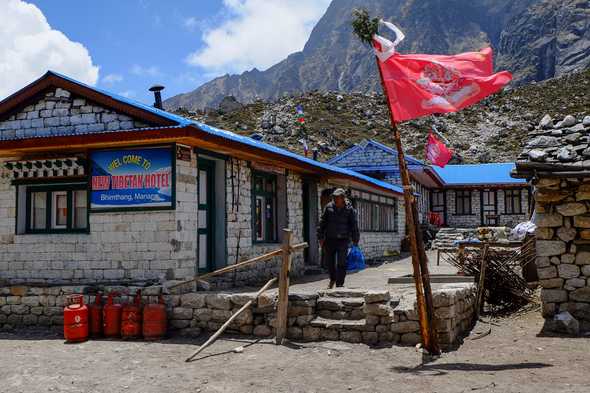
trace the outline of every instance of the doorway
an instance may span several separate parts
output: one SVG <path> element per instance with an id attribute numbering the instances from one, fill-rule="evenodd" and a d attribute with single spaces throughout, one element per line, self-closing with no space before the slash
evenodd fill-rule
<path id="1" fill-rule="evenodd" d="M 198 214 L 197 232 L 198 240 L 197 263 L 197 270 L 198 274 L 212 271 L 214 267 L 214 262 L 215 252 L 213 244 L 215 220 L 215 201 L 214 197 L 215 183 L 215 162 L 200 158 L 198 160 Z"/>
<path id="2" fill-rule="evenodd" d="M 319 266 L 319 244 L 317 238 L 318 212 L 318 192 L 317 181 L 310 179 L 304 179 L 302 188 L 303 208 L 303 239 L 310 246 L 304 249 L 304 261 L 306 266 Z"/>
<path id="3" fill-rule="evenodd" d="M 486 226 L 491 225 L 496 226 L 498 225 L 497 204 L 497 194 L 495 190 L 481 190 L 480 198 L 481 204 L 481 225 Z"/>

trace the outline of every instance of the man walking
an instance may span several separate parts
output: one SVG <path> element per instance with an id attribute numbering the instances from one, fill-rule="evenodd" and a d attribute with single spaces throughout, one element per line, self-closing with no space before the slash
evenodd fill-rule
<path id="1" fill-rule="evenodd" d="M 360 237 L 356 212 L 349 200 L 346 199 L 346 194 L 343 189 L 339 188 L 332 193 L 333 200 L 326 205 L 320 219 L 318 230 L 318 237 L 321 248 L 323 260 L 328 269 L 330 277 L 329 290 L 335 286 L 343 287 L 346 274 L 346 259 L 351 241 L 357 246 Z"/>

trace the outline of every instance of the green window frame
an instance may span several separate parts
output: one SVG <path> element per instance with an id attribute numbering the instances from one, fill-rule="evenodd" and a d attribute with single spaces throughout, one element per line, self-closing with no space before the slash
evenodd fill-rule
<path id="1" fill-rule="evenodd" d="M 505 189 L 504 192 L 504 200 L 505 204 L 504 206 L 505 214 L 518 215 L 523 214 L 522 193 L 522 189 Z"/>
<path id="2" fill-rule="evenodd" d="M 26 186 L 25 234 L 83 233 L 89 233 L 89 193 L 86 183 L 79 184 Z"/>
<path id="3" fill-rule="evenodd" d="M 397 199 L 393 199 L 393 205 L 362 199 L 356 199 L 355 203 L 356 207 L 356 213 L 360 232 L 398 232 L 398 203 Z"/>
<path id="4" fill-rule="evenodd" d="M 455 215 L 472 215 L 472 192 L 469 190 L 455 190 Z"/>
<path id="5" fill-rule="evenodd" d="M 252 176 L 252 239 L 253 243 L 274 243 L 278 242 L 277 214 L 277 175 L 253 171 Z"/>

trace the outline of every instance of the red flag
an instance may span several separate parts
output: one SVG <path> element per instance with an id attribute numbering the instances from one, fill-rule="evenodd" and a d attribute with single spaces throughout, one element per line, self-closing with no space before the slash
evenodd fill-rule
<path id="1" fill-rule="evenodd" d="M 444 143 L 437 139 L 434 134 L 430 131 L 428 138 L 426 149 L 426 157 L 431 163 L 440 167 L 444 167 L 448 163 L 452 157 L 452 151 L 446 147 Z"/>
<path id="2" fill-rule="evenodd" d="M 492 48 L 486 48 L 479 52 L 470 52 L 452 56 L 415 54 L 403 55 L 396 53 L 391 54 L 391 48 L 383 45 L 381 41 L 375 39 L 374 46 L 379 59 L 378 63 L 381 70 L 390 105 L 396 121 L 404 121 L 436 113 L 444 113 L 455 112 L 473 104 L 500 90 L 511 81 L 512 75 L 506 71 L 493 74 Z"/>

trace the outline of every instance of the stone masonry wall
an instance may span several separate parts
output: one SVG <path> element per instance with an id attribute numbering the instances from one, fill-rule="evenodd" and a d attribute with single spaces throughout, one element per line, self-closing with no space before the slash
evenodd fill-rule
<path id="1" fill-rule="evenodd" d="M 196 181 L 196 159 L 193 154 L 191 162 L 177 161 L 176 210 L 140 212 L 93 213 L 89 217 L 90 234 L 15 234 L 16 206 L 16 188 L 12 185 L 7 171 L 1 168 L 0 181 L 0 277 L 13 283 L 24 282 L 91 282 L 128 279 L 138 280 L 149 279 L 179 279 L 193 276 L 195 269 L 197 200 Z"/>
<path id="2" fill-rule="evenodd" d="M 58 88 L 45 93 L 45 97 L 36 103 L 26 107 L 20 112 L 9 117 L 6 121 L 0 122 L 0 138 L 21 138 L 25 137 L 59 135 L 66 133 L 80 133 L 102 131 L 113 131 L 148 127 L 148 125 L 123 114 L 117 113 L 81 98 L 76 97 L 66 90 Z"/>
<path id="3" fill-rule="evenodd" d="M 401 241 L 405 235 L 405 212 L 403 199 L 401 196 L 397 198 L 398 216 L 398 232 L 373 232 L 361 231 L 359 245 L 366 259 L 376 259 L 381 258 L 388 253 L 392 251 L 399 251 L 401 247 Z M 321 195 L 323 190 L 334 188 L 335 185 L 324 182 L 318 183 L 318 214 L 320 217 L 322 213 L 321 204 Z"/>
<path id="4" fill-rule="evenodd" d="M 290 293 L 288 313 L 288 338 L 305 341 L 337 340 L 353 342 L 414 345 L 420 342 L 418 318 L 413 294 L 400 298 L 395 298 L 386 290 L 335 290 L 330 291 Z M 20 329 L 25 326 L 45 326 L 60 329 L 63 324 L 63 306 L 68 295 L 74 293 L 84 293 L 85 303 L 94 302 L 94 294 L 97 289 L 104 291 L 117 290 L 125 294 L 114 300 L 117 304 L 131 301 L 138 287 L 43 287 L 12 286 L 0 288 L 0 330 Z M 179 295 L 165 295 L 169 321 L 169 330 L 185 335 L 195 336 L 207 331 L 214 332 L 235 312 L 249 300 L 254 300 L 254 292 L 192 292 Z M 472 325 L 475 296 L 475 284 L 448 284 L 433 292 L 436 319 L 435 323 L 442 348 L 450 348 L 460 343 L 461 337 L 469 331 Z M 274 335 L 277 297 L 276 290 L 271 290 L 259 297 L 255 304 L 232 323 L 226 332 L 268 337 Z M 160 286 L 142 288 L 143 303 L 155 303 L 162 289 Z"/>
<path id="5" fill-rule="evenodd" d="M 461 228 L 473 228 L 481 226 L 481 198 L 479 189 L 472 190 L 471 195 L 472 214 L 468 215 L 456 215 L 456 194 L 454 189 L 446 189 L 447 206 L 447 226 Z M 497 213 L 500 217 L 499 218 L 498 226 L 505 226 L 514 227 L 519 223 L 527 220 L 529 204 L 528 189 L 522 189 L 521 198 L 522 214 L 505 214 L 505 196 L 503 188 L 496 191 L 497 205 Z"/>
<path id="6" fill-rule="evenodd" d="M 590 180 L 541 178 L 536 185 L 536 235 L 537 239 L 536 246 L 537 255 L 536 262 L 538 274 L 542 288 L 541 297 L 543 304 L 543 315 L 551 325 L 552 318 L 559 312 L 567 311 L 578 320 L 581 331 L 590 331 Z"/>
<path id="7" fill-rule="evenodd" d="M 281 243 L 256 243 L 252 241 L 252 206 L 251 191 L 252 183 L 251 172 L 247 161 L 234 159 L 228 163 L 226 171 L 226 186 L 227 194 L 225 199 L 227 212 L 227 245 L 228 265 L 258 256 L 281 247 Z M 232 286 L 240 286 L 253 285 L 265 282 L 273 277 L 277 277 L 280 270 L 280 258 L 278 257 L 269 261 L 242 268 L 215 280 L 214 283 L 217 288 L 226 288 Z M 299 243 L 303 241 L 303 215 L 302 184 L 300 175 L 289 173 L 286 178 L 287 218 L 287 227 L 293 231 L 293 243 Z M 291 274 L 295 276 L 303 275 L 304 269 L 303 252 L 298 252 L 293 255 Z"/>

